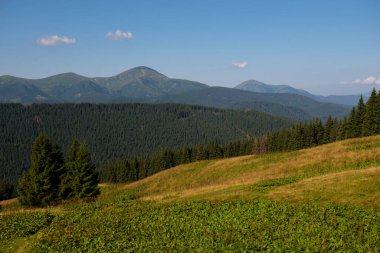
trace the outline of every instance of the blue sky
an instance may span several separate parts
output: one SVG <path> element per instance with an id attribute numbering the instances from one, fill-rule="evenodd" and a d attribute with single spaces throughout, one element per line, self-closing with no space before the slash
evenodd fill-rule
<path id="1" fill-rule="evenodd" d="M 184 1 L 180 0 L 90 1 L 62 1 L 40 0 L 36 1 L 0 0 L 0 75 L 7 74 L 30 78 L 39 78 L 65 72 L 73 72 L 87 76 L 110 76 L 140 65 L 148 66 L 170 77 L 183 78 L 220 86 L 232 87 L 248 79 L 253 79 L 272 84 L 287 84 L 319 94 L 351 94 L 369 91 L 374 86 L 380 87 L 380 0 L 374 0 L 309 0 L 278 0 L 274 1 L 254 0 L 216 0 Z"/>

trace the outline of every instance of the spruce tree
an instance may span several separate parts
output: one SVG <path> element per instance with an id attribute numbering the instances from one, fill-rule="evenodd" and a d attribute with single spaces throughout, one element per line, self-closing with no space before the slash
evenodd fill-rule
<path id="1" fill-rule="evenodd" d="M 65 173 L 62 174 L 61 179 L 61 183 L 60 188 L 59 195 L 61 199 L 67 199 L 75 197 L 75 190 L 74 190 L 77 173 L 76 175 L 76 169 L 75 165 L 76 157 L 79 147 L 79 142 L 75 139 L 71 144 L 67 152 L 65 162 Z"/>
<path id="2" fill-rule="evenodd" d="M 67 198 L 76 198 L 93 197 L 97 196 L 100 192 L 98 185 L 99 181 L 98 176 L 96 169 L 91 160 L 87 145 L 85 143 L 74 140 L 71 145 L 67 153 L 66 161 L 65 165 L 67 173 L 62 180 L 61 189 L 61 193 L 62 197 Z"/>
<path id="3" fill-rule="evenodd" d="M 355 125 L 353 130 L 354 136 L 352 137 L 359 137 L 362 135 L 362 131 L 365 114 L 365 106 L 362 95 L 360 97 L 357 108 L 355 118 Z"/>
<path id="4" fill-rule="evenodd" d="M 379 108 L 378 96 L 376 91 L 375 88 L 374 88 L 369 99 L 368 100 L 366 104 L 366 108 L 363 123 L 363 127 L 362 132 L 363 136 L 367 136 L 376 134 L 379 130 L 380 126 L 379 127 L 380 121 L 378 114 Z"/>
<path id="5" fill-rule="evenodd" d="M 333 123 L 332 131 L 331 132 L 330 137 L 332 142 L 337 140 L 338 138 L 338 136 L 340 124 L 339 120 L 336 118 L 334 118 Z"/>
<path id="6" fill-rule="evenodd" d="M 27 206 L 47 206 L 57 201 L 59 192 L 60 178 L 63 168 L 63 158 L 59 148 L 52 145 L 52 141 L 48 138 L 46 134 L 40 134 L 35 140 L 32 146 L 31 157 L 31 163 L 30 170 L 24 173 L 19 182 L 18 188 L 19 200 L 22 205 Z"/>
<path id="7" fill-rule="evenodd" d="M 357 124 L 356 119 L 357 121 L 357 114 L 356 109 L 357 108 L 353 107 L 347 121 L 347 125 L 346 138 L 351 138 L 356 137 L 356 132 Z"/>
<path id="8" fill-rule="evenodd" d="M 337 140 L 343 140 L 347 138 L 348 121 L 346 117 L 344 117 L 344 119 L 339 122 L 338 136 Z"/>
<path id="9" fill-rule="evenodd" d="M 332 135 L 334 124 L 333 119 L 329 116 L 326 121 L 325 125 L 325 129 L 323 139 L 323 143 L 329 143 L 333 141 L 332 138 L 333 138 Z"/>

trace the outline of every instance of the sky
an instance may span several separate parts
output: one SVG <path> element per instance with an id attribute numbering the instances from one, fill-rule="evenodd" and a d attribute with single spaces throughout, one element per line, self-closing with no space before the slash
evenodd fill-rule
<path id="1" fill-rule="evenodd" d="M 0 0 L 0 75 L 12 75 L 27 78 L 41 78 L 60 73 L 71 72 L 92 77 L 111 76 L 137 66 L 148 66 L 168 76 L 202 82 L 212 86 L 233 87 L 244 81 L 252 79 L 271 84 L 285 84 L 321 95 L 336 94 L 356 94 L 368 92 L 374 87 L 380 88 L 380 0 L 374 0 L 191 0 L 180 0 L 88 1 L 68 0 L 62 1 L 40 0 L 36 1 Z"/>

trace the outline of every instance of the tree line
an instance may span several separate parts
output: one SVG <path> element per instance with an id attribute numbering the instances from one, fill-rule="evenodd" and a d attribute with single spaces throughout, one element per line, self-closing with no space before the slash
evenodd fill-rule
<path id="1" fill-rule="evenodd" d="M 240 141 L 236 141 L 225 144 L 221 144 L 216 141 L 211 142 L 206 145 L 201 145 L 193 147 L 187 146 L 180 149 L 166 149 L 154 154 L 147 156 L 138 156 L 128 159 L 121 159 L 98 168 L 100 181 L 113 182 L 126 182 L 135 181 L 149 176 L 161 171 L 181 164 L 185 164 L 203 160 L 232 157 L 251 154 L 252 152 L 252 138 Z"/>
<path id="2" fill-rule="evenodd" d="M 287 151 L 296 150 L 313 147 L 319 145 L 334 142 L 334 141 L 380 134 L 380 90 L 378 94 L 374 88 L 366 104 L 361 96 L 357 106 L 352 108 L 350 115 L 340 120 L 329 117 L 324 123 L 318 119 L 303 123 L 298 123 L 290 128 L 263 135 L 253 140 L 253 148 L 252 153 L 256 154 L 281 151 Z"/>
<path id="3" fill-rule="evenodd" d="M 353 107 L 350 115 L 342 119 L 328 117 L 324 123 L 319 119 L 315 119 L 308 122 L 299 123 L 289 128 L 262 135 L 258 137 L 222 144 L 215 141 L 211 142 L 207 145 L 191 147 L 189 146 L 174 150 L 166 149 L 158 153 L 148 156 L 139 156 L 129 159 L 119 159 L 99 168 L 99 176 L 102 181 L 117 182 L 126 182 L 138 180 L 171 167 L 196 161 L 253 154 L 264 154 L 273 152 L 297 150 L 316 146 L 333 142 L 338 140 L 380 134 L 380 94 L 374 89 L 366 104 L 361 96 L 357 107 Z"/>
<path id="4" fill-rule="evenodd" d="M 216 140 L 220 143 L 226 143 L 251 136 L 256 136 L 290 126 L 296 122 L 289 119 L 275 117 L 267 114 L 254 111 L 245 111 L 216 109 L 199 106 L 167 104 L 37 104 L 30 105 L 12 104 L 0 104 L 0 189 L 1 195 L 8 196 L 14 192 L 16 182 L 21 177 L 22 171 L 28 169 L 31 163 L 30 156 L 32 143 L 39 133 L 44 132 L 62 147 L 63 153 L 67 150 L 73 137 L 87 142 L 93 163 L 98 167 L 119 159 L 157 153 L 164 149 L 175 149 L 187 146 L 206 145 L 210 142 Z"/>
<path id="5" fill-rule="evenodd" d="M 75 198 L 95 197 L 100 193 L 98 185 L 98 176 L 92 163 L 86 143 L 74 140 L 68 150 L 65 159 L 59 147 L 53 144 L 46 134 L 40 134 L 33 143 L 31 150 L 31 165 L 29 170 L 24 172 L 18 183 L 18 199 L 23 206 L 45 206 L 54 204 L 60 201 Z"/>
<path id="6" fill-rule="evenodd" d="M 98 167 L 99 178 L 101 181 L 116 182 L 126 182 L 138 180 L 151 175 L 165 169 L 178 165 L 196 161 L 245 155 L 252 154 L 263 154 L 272 152 L 298 150 L 336 141 L 351 138 L 380 134 L 380 94 L 374 89 L 366 104 L 361 97 L 357 107 L 353 107 L 349 116 L 342 119 L 332 118 L 330 117 L 324 122 L 318 119 L 307 122 L 299 123 L 289 128 L 256 137 L 225 143 L 218 141 L 212 141 L 205 145 L 192 146 L 188 145 L 178 149 L 171 149 L 167 148 L 157 152 L 146 155 L 140 155 L 125 159 L 118 159 L 103 166 Z M 0 180 L 0 188 L 3 192 L 3 196 L 7 196 L 15 186 L 2 184 Z"/>

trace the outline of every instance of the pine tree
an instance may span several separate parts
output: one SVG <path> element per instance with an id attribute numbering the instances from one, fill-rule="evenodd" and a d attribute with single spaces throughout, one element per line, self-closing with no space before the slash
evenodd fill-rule
<path id="1" fill-rule="evenodd" d="M 60 177 L 63 171 L 63 157 L 58 147 L 53 146 L 51 141 L 46 134 L 40 134 L 35 140 L 32 146 L 31 157 L 31 166 L 29 171 L 24 173 L 19 182 L 18 188 L 19 200 L 22 205 L 27 206 L 47 206 L 57 201 L 59 192 L 60 181 Z"/>
<path id="2" fill-rule="evenodd" d="M 330 138 L 331 142 L 336 141 L 338 139 L 338 135 L 340 126 L 340 123 L 338 119 L 336 118 L 334 118 L 333 121 L 333 126 L 331 131 Z"/>
<path id="3" fill-rule="evenodd" d="M 379 124 L 380 124 L 378 115 L 379 107 L 378 96 L 376 91 L 375 88 L 374 88 L 369 99 L 368 100 L 366 104 L 366 108 L 363 123 L 363 127 L 362 132 L 363 136 L 367 136 L 377 134 L 380 127 Z"/>
<path id="4" fill-rule="evenodd" d="M 315 145 L 319 145 L 323 144 L 323 139 L 325 130 L 322 121 L 319 119 L 318 119 L 312 124 L 313 140 L 313 144 Z"/>
<path id="5" fill-rule="evenodd" d="M 347 138 L 348 121 L 346 117 L 344 117 L 344 119 L 339 122 L 338 136 L 337 140 L 343 140 Z"/>
<path id="6" fill-rule="evenodd" d="M 334 122 L 330 115 L 326 120 L 325 125 L 325 129 L 323 139 L 323 143 L 329 143 L 333 141 L 332 139 L 332 135 L 334 124 Z"/>
<path id="7" fill-rule="evenodd" d="M 358 125 L 356 121 L 357 119 L 357 114 L 356 109 L 354 106 L 351 111 L 350 115 L 347 120 L 347 125 L 346 138 L 351 138 L 356 137 L 356 131 L 357 125 Z"/>
<path id="8" fill-rule="evenodd" d="M 63 197 L 68 198 L 76 198 L 93 197 L 97 196 L 100 192 L 98 185 L 99 182 L 95 167 L 92 162 L 89 154 L 87 145 L 76 140 L 74 140 L 71 145 L 67 153 L 66 163 L 65 165 L 67 173 L 62 180 L 61 189 L 61 193 Z"/>
<path id="9" fill-rule="evenodd" d="M 353 130 L 354 136 L 352 137 L 361 137 L 362 133 L 363 124 L 365 115 L 365 106 L 362 95 L 360 97 L 357 108 L 356 113 L 355 126 Z"/>

